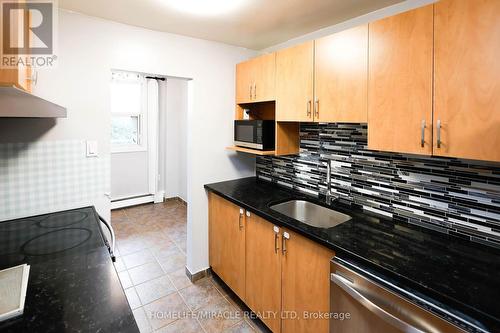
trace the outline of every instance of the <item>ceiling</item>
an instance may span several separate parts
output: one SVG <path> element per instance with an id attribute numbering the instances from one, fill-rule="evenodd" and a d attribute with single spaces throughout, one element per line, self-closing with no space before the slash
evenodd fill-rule
<path id="1" fill-rule="evenodd" d="M 312 32 L 402 1 L 403 0 L 104 0 L 59 0 L 59 6 L 65 9 L 109 20 L 159 31 L 167 32 L 230 44 L 256 50 L 260 50 Z"/>

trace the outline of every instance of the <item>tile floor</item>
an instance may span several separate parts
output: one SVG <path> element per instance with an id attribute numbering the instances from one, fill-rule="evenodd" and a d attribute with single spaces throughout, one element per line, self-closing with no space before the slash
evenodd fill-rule
<path id="1" fill-rule="evenodd" d="M 159 204 L 149 204 L 112 211 L 112 221 L 117 239 L 116 249 L 117 259 L 115 266 L 141 332 L 173 332 L 180 333 L 203 332 L 269 332 L 260 321 L 248 317 L 248 308 L 215 276 L 204 278 L 193 284 L 185 275 L 186 253 L 186 206 L 178 201 L 169 201 Z"/>

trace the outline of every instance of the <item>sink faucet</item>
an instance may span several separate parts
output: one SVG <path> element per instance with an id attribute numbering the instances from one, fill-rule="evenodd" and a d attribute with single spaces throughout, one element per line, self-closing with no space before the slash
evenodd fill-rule
<path id="1" fill-rule="evenodd" d="M 332 201 L 336 200 L 339 196 L 332 193 L 331 188 L 331 162 L 329 159 L 326 163 L 327 172 L 326 179 L 327 190 L 326 193 L 326 204 L 330 205 Z"/>

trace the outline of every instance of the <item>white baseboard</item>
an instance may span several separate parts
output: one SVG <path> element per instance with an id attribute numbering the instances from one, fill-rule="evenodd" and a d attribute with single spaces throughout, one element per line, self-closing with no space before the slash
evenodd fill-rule
<path id="1" fill-rule="evenodd" d="M 155 202 L 155 196 L 153 195 L 148 195 L 146 196 L 139 197 L 133 198 L 120 200 L 111 202 L 111 210 L 127 207 L 132 206 L 138 205 L 142 204 Z"/>
<path id="2" fill-rule="evenodd" d="M 154 196 L 154 203 L 160 203 L 164 201 L 165 197 L 165 191 L 161 191 L 157 192 Z"/>

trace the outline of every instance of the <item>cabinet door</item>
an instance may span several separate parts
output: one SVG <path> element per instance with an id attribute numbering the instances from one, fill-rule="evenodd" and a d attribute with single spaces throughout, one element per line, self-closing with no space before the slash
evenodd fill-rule
<path id="1" fill-rule="evenodd" d="M 288 240 L 285 233 L 283 237 L 282 249 L 285 253 L 282 257 L 282 301 L 283 317 L 295 312 L 300 318 L 284 318 L 282 322 L 282 332 L 291 333 L 329 333 L 329 319 L 316 319 L 312 318 L 306 319 L 303 317 L 303 313 L 318 314 L 316 313 L 327 314 L 330 310 L 330 260 L 334 257 L 334 252 L 296 233 L 290 231 L 285 231 L 290 236 Z"/>
<path id="2" fill-rule="evenodd" d="M 313 80 L 314 44 L 312 41 L 297 46 L 278 51 L 276 57 L 276 117 L 278 121 L 312 121 L 313 117 L 312 113 L 313 93 Z"/>
<path id="3" fill-rule="evenodd" d="M 246 303 L 255 313 L 263 315 L 261 319 L 274 333 L 280 332 L 281 324 L 280 314 L 281 308 L 281 258 L 279 233 L 279 229 L 272 224 L 261 218 L 253 214 L 247 216 L 246 227 Z"/>
<path id="4" fill-rule="evenodd" d="M 500 0 L 458 1 L 442 0 L 435 4 L 435 47 L 434 148 L 434 155 L 496 161 L 500 161 L 500 70 Z M 438 130 L 441 142 L 438 146 Z M 440 120 L 441 130 L 437 129 Z"/>
<path id="5" fill-rule="evenodd" d="M 430 155 L 432 151 L 432 74 L 433 40 L 433 6 L 429 5 L 394 16 L 383 19 L 369 24 L 369 44 L 368 115 L 368 148 L 376 150 L 389 151 Z M 422 134 L 422 125 L 426 126 Z"/>
<path id="6" fill-rule="evenodd" d="M 270 101 L 275 100 L 275 80 L 276 58 L 276 54 L 272 53 L 261 56 L 255 59 L 255 65 L 253 66 L 254 76 L 254 83 L 253 96 L 254 102 Z"/>
<path id="7" fill-rule="evenodd" d="M 316 40 L 315 45 L 315 112 L 314 120 L 321 122 L 342 122 L 367 123 L 367 115 L 368 44 L 368 24 L 350 29 Z"/>
<path id="8" fill-rule="evenodd" d="M 226 200 L 210 192 L 209 197 L 209 259 L 210 265 L 213 270 L 240 298 L 245 299 L 245 220 L 243 212 L 241 208 Z"/>
<path id="9" fill-rule="evenodd" d="M 252 101 L 253 90 L 252 65 L 253 63 L 252 60 L 250 60 L 243 62 L 236 65 L 236 104 L 244 103 L 248 103 Z"/>
<path id="10" fill-rule="evenodd" d="M 31 93 L 31 67 L 21 64 L 14 68 L 10 68 L 0 69 L 0 84 L 10 86 L 15 86 L 25 90 Z M 30 29 L 31 14 L 27 14 L 29 15 L 27 20 L 20 20 L 20 18 L 15 15 L 11 17 L 12 21 L 12 25 L 11 38 L 19 38 L 19 35 Z M 19 0 L 23 3 L 27 1 L 24 0 Z M 23 28 L 22 24 L 26 25 Z"/>

